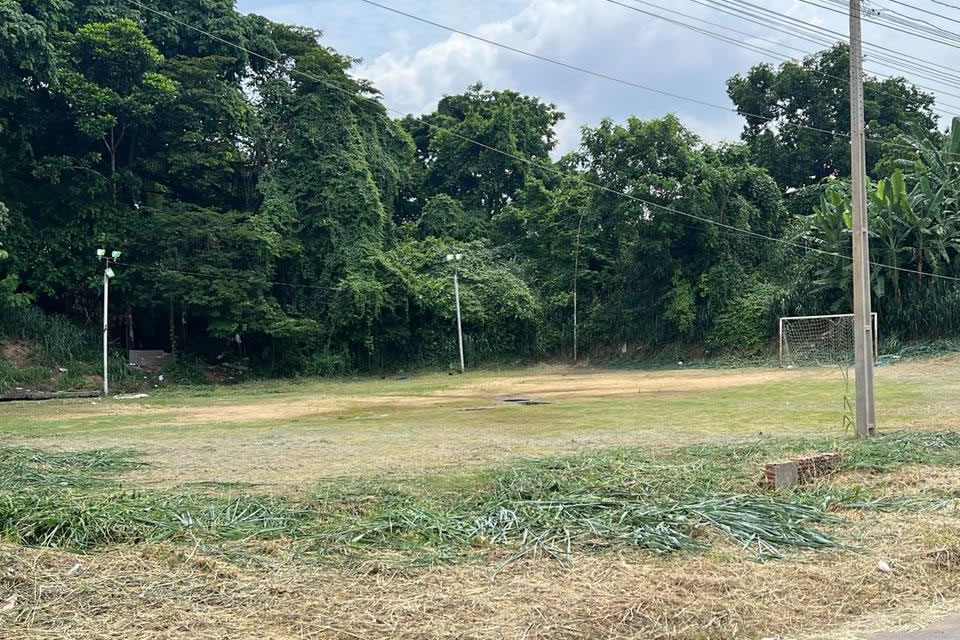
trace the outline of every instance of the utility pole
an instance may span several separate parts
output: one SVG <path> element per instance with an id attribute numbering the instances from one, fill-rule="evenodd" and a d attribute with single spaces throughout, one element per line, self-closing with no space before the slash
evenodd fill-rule
<path id="1" fill-rule="evenodd" d="M 573 362 L 577 364 L 578 358 L 578 310 L 577 306 L 578 302 L 578 271 L 581 233 L 583 217 L 584 213 L 581 213 L 578 224 L 575 246 L 574 261 L 573 286 Z"/>
<path id="2" fill-rule="evenodd" d="M 121 255 L 121 251 L 112 251 L 109 257 L 104 249 L 97 249 L 96 256 L 104 261 L 103 284 L 103 324 L 102 328 L 103 388 L 103 394 L 105 398 L 109 394 L 108 371 L 108 306 L 109 284 L 110 279 L 115 275 L 110 265 L 110 259 L 117 260 Z"/>
<path id="3" fill-rule="evenodd" d="M 460 365 L 460 372 L 465 373 L 465 367 L 461 318 L 458 277 L 458 265 L 464 255 L 459 254 L 447 254 L 446 260 L 453 263 L 454 267 L 454 274 L 453 279 L 454 285 L 455 303 L 458 337 Z"/>
<path id="4" fill-rule="evenodd" d="M 853 269 L 855 352 L 856 414 L 856 429 L 859 438 L 869 438 L 875 435 L 876 426 L 873 381 L 873 371 L 874 363 L 869 243 L 866 194 L 865 127 L 864 117 L 861 27 L 861 0 L 850 0 L 850 84 L 851 186 L 853 238 Z"/>

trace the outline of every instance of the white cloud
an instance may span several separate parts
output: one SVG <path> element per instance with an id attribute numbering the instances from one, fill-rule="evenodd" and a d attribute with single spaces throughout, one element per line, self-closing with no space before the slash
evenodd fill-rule
<path id="1" fill-rule="evenodd" d="M 562 152 L 576 146 L 581 124 L 596 125 L 604 116 L 620 121 L 631 115 L 649 119 L 673 112 L 706 141 L 736 140 L 743 121 L 731 111 L 712 108 L 624 86 L 545 63 L 415 21 L 354 0 L 239 0 L 240 10 L 259 12 L 273 19 L 322 28 L 327 43 L 347 54 L 366 59 L 353 73 L 371 80 L 384 94 L 384 103 L 403 112 L 422 113 L 433 109 L 443 95 L 462 92 L 477 80 L 489 88 L 512 89 L 557 104 L 568 117 L 558 128 Z M 521 49 L 656 88 L 733 109 L 726 95 L 725 80 L 737 73 L 770 58 L 602 0 L 487 0 L 483 2 L 454 2 L 434 0 L 381 0 L 384 4 Z M 665 8 L 693 15 L 783 44 L 779 46 L 757 40 L 756 45 L 797 56 L 820 49 L 816 44 L 739 20 L 693 2 L 651 0 Z M 863 25 L 866 40 L 946 65 L 960 64 L 960 52 L 868 24 Z M 795 0 L 751 0 L 758 4 L 843 34 L 848 30 L 844 16 Z M 867 68 L 886 73 L 896 72 L 868 54 Z M 944 99 L 960 105 L 960 97 Z M 724 32 L 700 23 L 699 27 Z M 747 36 L 732 36 L 744 42 Z"/>
<path id="2" fill-rule="evenodd" d="M 729 106 L 724 93 L 723 74 L 709 87 L 703 86 L 710 69 L 723 61 L 736 63 L 733 69 L 746 68 L 750 61 L 748 52 L 724 50 L 719 42 L 698 39 L 667 24 L 599 0 L 531 0 L 523 10 L 503 20 L 477 25 L 469 31 L 485 38 L 606 74 Z M 453 33 L 414 52 L 386 52 L 355 70 L 356 75 L 369 79 L 383 91 L 386 101 L 394 108 L 415 113 L 432 110 L 442 95 L 461 92 L 469 85 L 480 80 L 489 88 L 512 88 L 560 105 L 569 118 L 557 128 L 562 152 L 576 146 L 581 124 L 595 125 L 603 116 L 621 120 L 631 114 L 654 118 L 675 110 L 677 101 L 556 66 Z M 708 118 L 701 107 L 691 106 L 690 116 L 723 130 L 711 131 L 707 138 L 735 137 L 741 128 L 734 115 L 717 110 L 720 117 Z"/>

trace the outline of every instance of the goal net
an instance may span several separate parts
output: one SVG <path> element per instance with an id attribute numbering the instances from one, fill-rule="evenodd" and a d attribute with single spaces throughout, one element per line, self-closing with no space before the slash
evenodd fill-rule
<path id="1" fill-rule="evenodd" d="M 852 363 L 855 357 L 854 336 L 854 314 L 835 314 L 831 315 L 780 317 L 779 332 L 779 357 L 781 366 L 816 366 L 820 365 Z M 871 362 L 877 355 L 877 313 L 872 313 L 873 341 Z"/>

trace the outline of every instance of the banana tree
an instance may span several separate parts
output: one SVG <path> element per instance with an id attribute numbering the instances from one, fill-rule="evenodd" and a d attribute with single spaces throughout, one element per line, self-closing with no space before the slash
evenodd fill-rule
<path id="1" fill-rule="evenodd" d="M 834 300 L 830 306 L 831 311 L 840 311 L 851 300 L 852 273 L 852 261 L 839 256 L 849 255 L 851 243 L 852 215 L 847 189 L 843 185 L 835 184 L 820 196 L 820 204 L 808 218 L 808 225 L 805 235 L 807 244 L 836 255 L 818 254 L 816 258 L 815 267 L 814 291 Z M 838 290 L 842 295 L 836 296 Z"/>
<path id="2" fill-rule="evenodd" d="M 868 188 L 868 201 L 871 235 L 871 258 L 876 264 L 885 266 L 872 269 L 874 291 L 878 298 L 882 298 L 889 290 L 898 301 L 902 296 L 899 270 L 908 262 L 912 247 L 911 220 L 919 227 L 920 223 L 911 208 L 905 182 L 902 174 L 898 169 L 891 177 L 879 181 Z"/>

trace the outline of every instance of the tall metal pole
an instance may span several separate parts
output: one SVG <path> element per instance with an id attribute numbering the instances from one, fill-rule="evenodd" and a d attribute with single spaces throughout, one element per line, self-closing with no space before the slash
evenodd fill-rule
<path id="1" fill-rule="evenodd" d="M 853 238 L 855 354 L 856 398 L 856 425 L 858 438 L 869 438 L 875 434 L 875 404 L 873 386 L 873 369 L 874 365 L 868 230 L 866 198 L 865 126 L 864 117 L 861 27 L 861 0 L 850 0 L 850 95 L 851 149 L 851 185 Z"/>
<path id="2" fill-rule="evenodd" d="M 458 278 L 458 270 L 455 264 L 454 277 L 455 301 L 459 347 L 460 367 L 460 372 L 465 373 L 465 368 L 461 319 Z"/>
<path id="3" fill-rule="evenodd" d="M 108 377 L 108 310 L 109 278 L 108 274 L 109 264 L 109 258 L 105 259 L 103 278 L 103 376 L 103 394 L 106 398 L 109 392 Z"/>

